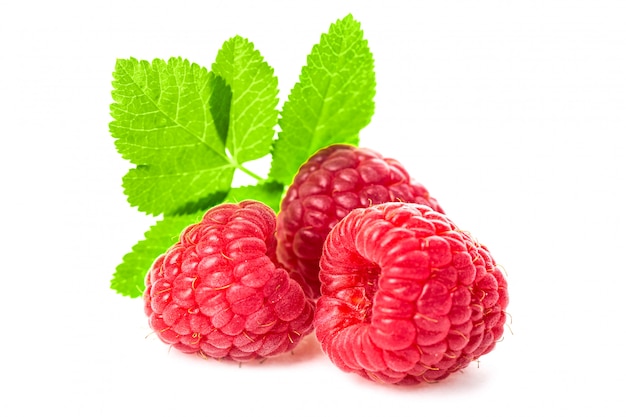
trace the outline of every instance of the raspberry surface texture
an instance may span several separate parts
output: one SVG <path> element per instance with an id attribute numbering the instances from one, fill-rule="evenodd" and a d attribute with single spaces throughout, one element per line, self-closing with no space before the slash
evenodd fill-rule
<path id="1" fill-rule="evenodd" d="M 378 382 L 393 384 L 413 384 L 439 381 L 464 368 L 472 361 L 492 351 L 503 333 L 508 302 L 507 282 L 487 248 L 452 223 L 447 216 L 424 205 L 403 203 L 386 203 L 366 208 L 353 210 L 332 229 L 325 242 L 320 262 L 321 297 L 317 301 L 314 323 L 316 336 L 331 361 L 343 371 L 355 373 Z"/>
<path id="2" fill-rule="evenodd" d="M 277 221 L 278 259 L 288 270 L 297 271 L 303 280 L 302 284 L 308 296 L 316 298 L 320 295 L 319 270 L 319 262 L 325 238 L 333 226 L 355 208 L 362 208 L 381 203 L 398 201 L 425 204 L 438 211 L 443 212 L 437 201 L 430 196 L 426 188 L 412 179 L 404 167 L 396 160 L 389 158 L 383 158 L 381 154 L 372 150 L 348 145 L 332 145 L 317 152 L 300 168 L 281 203 Z"/>
<path id="3" fill-rule="evenodd" d="M 276 260 L 275 215 L 270 208 L 259 202 L 245 201 L 238 204 L 222 204 L 207 211 L 200 222 L 189 226 L 182 232 L 178 241 L 154 262 L 146 278 L 146 288 L 144 292 L 144 309 L 151 327 L 162 341 L 185 353 L 196 353 L 204 357 L 221 358 L 242 361 L 271 357 L 293 349 L 304 336 L 312 332 L 314 305 L 305 295 L 301 287 Z"/>

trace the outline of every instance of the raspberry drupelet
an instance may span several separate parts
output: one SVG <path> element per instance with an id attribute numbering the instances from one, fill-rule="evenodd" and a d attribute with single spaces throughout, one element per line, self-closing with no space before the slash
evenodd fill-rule
<path id="1" fill-rule="evenodd" d="M 196 353 L 205 357 L 230 359 L 239 362 L 274 356 L 292 350 L 304 336 L 312 332 L 313 302 L 306 297 L 301 287 L 276 260 L 275 215 L 270 208 L 259 202 L 245 201 L 238 204 L 223 204 L 208 210 L 199 223 L 189 226 L 181 233 L 179 241 L 155 260 L 146 278 L 146 288 L 144 292 L 144 308 L 152 328 L 162 341 L 185 353 Z"/>
<path id="2" fill-rule="evenodd" d="M 325 242 L 320 263 L 321 296 L 317 301 L 314 323 L 316 336 L 331 361 L 343 371 L 355 373 L 378 382 L 394 384 L 410 384 L 439 381 L 464 368 L 471 362 L 490 352 L 503 333 L 508 302 L 507 282 L 486 247 L 461 230 L 445 215 L 423 205 L 404 203 L 386 203 L 368 208 L 353 210 L 332 229 Z"/>
<path id="3" fill-rule="evenodd" d="M 318 272 L 321 253 L 324 240 L 333 226 L 355 208 L 362 208 L 385 202 L 407 202 L 425 204 L 438 211 L 443 212 L 437 201 L 431 197 L 425 187 L 412 179 L 405 168 L 396 160 L 384 157 L 377 152 L 370 149 L 340 144 L 321 149 L 312 156 L 299 170 L 287 191 L 281 205 L 277 220 L 277 259 L 289 270 L 298 272 L 303 281 L 302 285 L 308 295 L 314 299 L 320 295 Z"/>

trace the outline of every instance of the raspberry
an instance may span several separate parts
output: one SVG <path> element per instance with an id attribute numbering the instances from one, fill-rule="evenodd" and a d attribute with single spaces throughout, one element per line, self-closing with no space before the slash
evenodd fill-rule
<path id="1" fill-rule="evenodd" d="M 396 160 L 384 157 L 372 150 L 346 145 L 333 145 L 317 152 L 301 167 L 283 199 L 277 221 L 278 259 L 287 269 L 299 272 L 303 280 L 302 284 L 308 296 L 316 299 L 320 294 L 318 272 L 323 243 L 328 233 L 334 225 L 353 209 L 367 207 L 380 203 L 396 201 L 426 204 L 438 211 L 443 212 L 436 200 L 430 196 L 425 187 L 412 180 L 403 166 Z"/>
<path id="2" fill-rule="evenodd" d="M 197 353 L 203 357 L 222 358 L 243 361 L 274 356 L 292 349 L 306 335 L 312 332 L 313 302 L 306 298 L 302 289 L 276 261 L 275 214 L 270 208 L 259 202 L 245 201 L 238 204 L 222 204 L 207 211 L 200 222 L 187 227 L 181 234 L 179 241 L 155 260 L 146 278 L 144 305 L 151 326 L 161 340 L 186 353 Z"/>
<path id="3" fill-rule="evenodd" d="M 458 229 L 446 216 L 423 205 L 403 203 L 387 203 L 352 211 L 332 229 L 325 242 L 320 262 L 321 297 L 317 301 L 314 322 L 316 336 L 325 352 L 334 364 L 344 371 L 355 373 L 375 381 L 394 384 L 414 384 L 441 380 L 467 366 L 470 362 L 491 351 L 502 334 L 506 318 L 504 311 L 508 303 L 507 282 L 486 247 L 478 243 L 466 233 Z"/>

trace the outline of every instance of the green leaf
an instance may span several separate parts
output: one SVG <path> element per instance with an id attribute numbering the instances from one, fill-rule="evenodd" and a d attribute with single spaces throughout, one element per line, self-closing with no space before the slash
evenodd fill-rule
<path id="1" fill-rule="evenodd" d="M 302 69 L 299 80 L 290 93 L 288 100 L 284 105 L 279 122 L 281 130 L 273 150 L 270 177 L 284 184 L 290 184 L 299 167 L 317 150 L 335 143 L 350 143 L 358 146 L 358 135 L 361 129 L 369 123 L 374 112 L 375 78 L 373 58 L 359 23 L 349 15 L 330 26 L 328 33 L 322 35 L 319 44 L 315 45 L 307 59 L 307 63 Z"/>
<path id="2" fill-rule="evenodd" d="M 145 288 L 145 276 L 155 259 L 178 241 L 181 232 L 188 226 L 201 220 L 203 212 L 179 216 L 166 216 L 150 228 L 145 234 L 145 238 L 133 246 L 132 251 L 125 255 L 122 262 L 117 267 L 110 284 L 111 288 L 120 294 L 133 298 L 141 296 Z"/>
<path id="3" fill-rule="evenodd" d="M 170 213 L 186 203 L 199 200 L 212 193 L 229 189 L 236 166 L 225 153 L 225 144 L 218 131 L 224 124 L 224 113 L 230 99 L 229 90 L 204 68 L 180 58 L 172 58 L 167 61 L 156 59 L 151 63 L 130 58 L 118 60 L 115 67 L 112 96 L 115 102 L 111 105 L 112 121 L 109 127 L 119 153 L 138 167 L 130 170 L 123 180 L 123 185 L 130 204 L 149 214 Z M 216 127 L 214 114 L 221 123 Z"/>
<path id="4" fill-rule="evenodd" d="M 216 129 L 223 146 L 221 148 L 223 153 L 227 139 L 231 105 L 232 97 L 232 92 L 230 88 L 222 77 L 216 75 L 215 80 L 213 93 L 209 102 Z"/>
<path id="5" fill-rule="evenodd" d="M 273 70 L 263 59 L 261 55 L 247 39 L 237 36 L 225 42 L 220 50 L 212 67 L 212 71 L 219 77 L 223 79 L 230 88 L 232 96 L 226 146 L 236 164 L 239 166 L 244 162 L 261 158 L 270 152 L 278 117 L 278 82 Z"/>
<path id="6" fill-rule="evenodd" d="M 279 211 L 280 202 L 285 188 L 284 185 L 276 182 L 266 182 L 255 185 L 232 188 L 224 201 L 227 202 L 237 203 L 246 200 L 256 200 L 264 203 L 277 212 Z"/>
<path id="7" fill-rule="evenodd" d="M 194 167 L 194 160 L 174 159 L 170 165 L 154 165 L 148 166 L 142 165 L 130 170 L 123 178 L 122 183 L 131 205 L 138 206 L 140 210 L 153 214 L 179 214 L 181 206 L 192 205 L 204 199 L 208 193 L 218 192 L 229 189 L 231 185 L 234 171 L 231 167 L 219 165 L 205 167 L 201 165 Z"/>
<path id="8" fill-rule="evenodd" d="M 180 206 L 176 209 L 172 211 L 171 215 L 178 216 L 195 213 L 199 211 L 205 211 L 210 208 L 220 203 L 222 203 L 228 194 L 228 192 L 221 191 L 204 197 L 197 200 L 188 202 Z"/>

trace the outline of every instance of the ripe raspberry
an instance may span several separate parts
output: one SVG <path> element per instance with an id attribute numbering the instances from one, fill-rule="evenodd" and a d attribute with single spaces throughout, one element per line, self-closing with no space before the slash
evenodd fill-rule
<path id="1" fill-rule="evenodd" d="M 289 270 L 298 271 L 304 280 L 302 284 L 309 297 L 316 298 L 320 295 L 318 274 L 320 257 L 324 240 L 333 226 L 348 213 L 356 208 L 368 207 L 375 204 L 396 201 L 426 204 L 438 211 L 443 212 L 436 200 L 430 196 L 425 187 L 412 180 L 403 166 L 396 160 L 384 157 L 372 150 L 346 145 L 333 145 L 317 152 L 301 167 L 283 199 L 277 221 L 278 260 Z"/>
<path id="2" fill-rule="evenodd" d="M 178 242 L 156 260 L 147 275 L 144 296 L 145 313 L 149 316 L 150 325 L 162 341 L 186 353 L 197 353 L 203 356 L 243 361 L 276 355 L 292 349 L 306 335 L 312 332 L 313 302 L 306 298 L 302 289 L 275 260 L 275 214 L 270 208 L 259 202 L 245 201 L 238 204 L 222 204 L 207 211 L 200 223 L 185 228 Z"/>
<path id="3" fill-rule="evenodd" d="M 317 301 L 314 323 L 316 335 L 324 351 L 339 368 L 378 382 L 404 384 L 438 381 L 467 366 L 470 362 L 491 351 L 502 334 L 508 297 L 507 284 L 501 270 L 497 268 L 488 250 L 458 228 L 444 215 L 419 204 L 388 203 L 367 208 L 353 210 L 328 235 L 320 262 L 321 297 Z"/>

